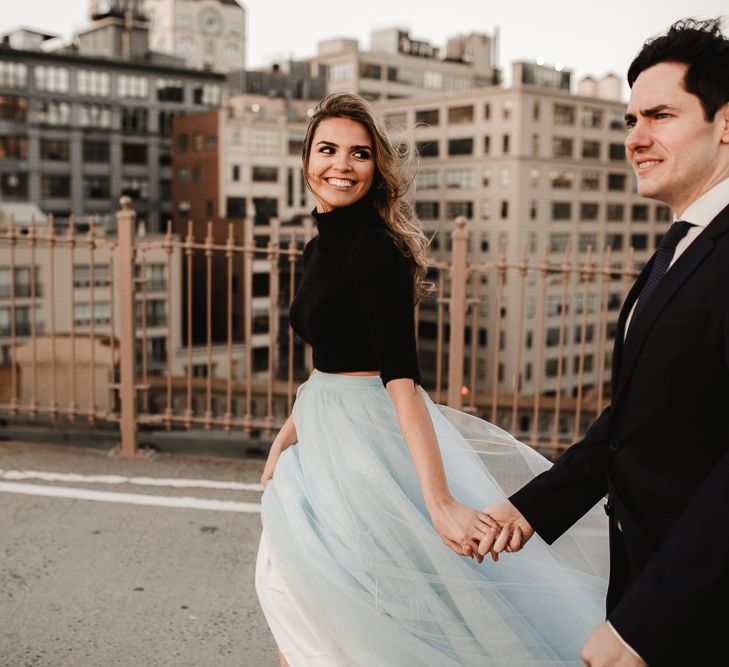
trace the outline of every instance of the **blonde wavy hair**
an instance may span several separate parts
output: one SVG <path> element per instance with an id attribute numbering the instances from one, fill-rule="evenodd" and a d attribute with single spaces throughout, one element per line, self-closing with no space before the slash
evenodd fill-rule
<path id="1" fill-rule="evenodd" d="M 358 95 L 349 93 L 336 93 L 326 96 L 316 107 L 306 132 L 302 154 L 304 175 L 308 188 L 312 189 L 308 177 L 308 167 L 314 135 L 317 128 L 322 121 L 333 118 L 346 118 L 359 123 L 367 130 L 372 140 L 375 169 L 372 186 L 364 198 L 372 203 L 392 234 L 403 255 L 411 260 L 413 267 L 413 285 L 415 302 L 419 302 L 433 293 L 433 286 L 425 280 L 427 272 L 426 251 L 429 241 L 422 228 L 411 203 L 407 200 L 406 195 L 412 183 L 413 177 L 409 167 L 413 152 L 410 142 L 404 141 L 396 146 L 388 136 L 381 118 L 367 101 Z"/>

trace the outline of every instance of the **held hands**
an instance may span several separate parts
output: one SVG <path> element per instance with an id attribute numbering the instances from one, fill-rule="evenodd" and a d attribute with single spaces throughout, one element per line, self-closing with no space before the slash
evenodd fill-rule
<path id="1" fill-rule="evenodd" d="M 508 499 L 499 502 L 490 504 L 482 511 L 498 526 L 498 530 L 487 532 L 481 539 L 477 549 L 478 556 L 482 559 L 489 551 L 493 560 L 497 561 L 500 553 L 504 551 L 513 552 L 520 550 L 534 533 L 534 529 L 512 503 Z"/>
<path id="2" fill-rule="evenodd" d="M 427 504 L 435 528 L 446 546 L 450 548 L 459 555 L 478 558 L 480 563 L 483 557 L 476 554 L 480 541 L 487 539 L 488 534 L 497 535 L 499 526 L 486 514 L 473 509 L 457 501 L 453 497 L 448 497 L 443 500 Z"/>

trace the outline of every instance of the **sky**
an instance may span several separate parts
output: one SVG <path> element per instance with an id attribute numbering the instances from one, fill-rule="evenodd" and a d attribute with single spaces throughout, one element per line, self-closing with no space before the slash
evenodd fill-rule
<path id="1" fill-rule="evenodd" d="M 612 71 L 622 77 L 645 39 L 665 31 L 673 21 L 684 17 L 709 18 L 725 14 L 725 32 L 729 31 L 729 3 L 725 0 L 510 0 L 446 0 L 442 3 L 420 0 L 371 0 L 337 3 L 330 0 L 242 0 L 246 10 L 246 67 L 256 67 L 290 57 L 299 58 L 314 55 L 318 40 L 339 36 L 357 38 L 361 47 L 368 47 L 370 30 L 391 27 L 410 29 L 411 36 L 441 47 L 448 37 L 467 32 L 484 32 L 491 35 L 498 26 L 500 36 L 499 63 L 507 71 L 512 61 L 544 58 L 547 64 L 561 63 L 579 78 L 588 74 L 599 77 Z M 0 34 L 23 25 L 68 37 L 87 23 L 89 0 L 0 0 Z"/>

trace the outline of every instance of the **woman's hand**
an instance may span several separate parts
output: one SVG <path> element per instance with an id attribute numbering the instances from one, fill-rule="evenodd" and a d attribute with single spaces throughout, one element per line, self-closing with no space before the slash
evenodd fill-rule
<path id="1" fill-rule="evenodd" d="M 428 508 L 434 526 L 444 543 L 456 553 L 473 558 L 474 554 L 480 563 L 484 556 L 478 554 L 478 545 L 484 538 L 498 533 L 499 528 L 497 523 L 489 516 L 457 501 L 450 496 L 438 502 L 429 504 Z"/>
<path id="2" fill-rule="evenodd" d="M 271 446 L 267 460 L 263 470 L 260 482 L 264 488 L 273 477 L 274 471 L 281 453 L 291 445 L 296 444 L 297 436 L 292 417 L 290 416 L 275 438 Z"/>

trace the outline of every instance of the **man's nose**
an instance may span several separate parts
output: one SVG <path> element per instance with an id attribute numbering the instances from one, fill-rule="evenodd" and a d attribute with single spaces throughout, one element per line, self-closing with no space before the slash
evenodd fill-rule
<path id="1" fill-rule="evenodd" d="M 628 133 L 625 140 L 625 145 L 628 152 L 632 152 L 639 148 L 651 146 L 652 142 L 652 138 L 649 129 L 645 124 L 638 120 Z"/>

